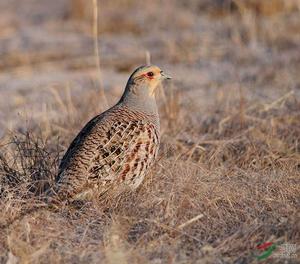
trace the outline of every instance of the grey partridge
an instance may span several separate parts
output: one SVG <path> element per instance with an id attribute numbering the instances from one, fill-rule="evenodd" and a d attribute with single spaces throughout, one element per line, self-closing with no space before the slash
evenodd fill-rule
<path id="1" fill-rule="evenodd" d="M 121 185 L 127 187 L 131 190 L 136 189 L 142 182 L 148 170 L 155 160 L 157 155 L 160 142 L 160 127 L 158 111 L 155 98 L 155 90 L 162 80 L 166 79 L 170 79 L 159 67 L 151 65 L 138 67 L 131 75 L 128 81 L 124 92 L 118 103 L 106 111 L 90 120 L 74 139 L 62 159 L 56 179 L 56 185 L 53 192 L 60 201 L 80 200 L 95 194 L 100 196 L 115 186 Z"/>

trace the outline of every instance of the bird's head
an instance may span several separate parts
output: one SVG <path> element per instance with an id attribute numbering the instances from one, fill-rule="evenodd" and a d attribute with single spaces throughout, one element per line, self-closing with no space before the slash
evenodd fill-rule
<path id="1" fill-rule="evenodd" d="M 152 97 L 154 97 L 155 91 L 157 87 L 162 81 L 167 79 L 171 79 L 171 77 L 165 74 L 158 66 L 153 65 L 149 65 L 147 66 L 142 66 L 138 68 L 133 72 L 128 81 L 128 84 L 130 87 L 131 92 L 142 95 L 148 95 Z"/>

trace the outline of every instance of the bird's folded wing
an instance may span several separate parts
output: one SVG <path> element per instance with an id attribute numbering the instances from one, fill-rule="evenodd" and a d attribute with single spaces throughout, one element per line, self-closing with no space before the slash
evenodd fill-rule
<path id="1" fill-rule="evenodd" d="M 98 185 L 104 185 L 116 181 L 125 181 L 129 182 L 140 175 L 150 166 L 154 159 L 157 152 L 157 147 L 159 142 L 158 132 L 153 124 L 142 121 L 119 121 L 114 123 L 107 128 L 107 126 L 94 127 L 92 119 L 79 134 L 72 143 L 63 160 L 59 177 L 59 186 L 68 185 L 69 192 L 77 192 L 85 186 Z"/>

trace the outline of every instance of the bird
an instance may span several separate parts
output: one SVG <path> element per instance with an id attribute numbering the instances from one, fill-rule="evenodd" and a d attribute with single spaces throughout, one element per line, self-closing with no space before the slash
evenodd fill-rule
<path id="1" fill-rule="evenodd" d="M 52 193 L 51 197 L 55 196 L 58 201 L 65 202 L 88 199 L 92 196 L 100 197 L 108 191 L 117 186 L 121 186 L 131 191 L 136 190 L 143 181 L 149 169 L 153 164 L 157 156 L 160 143 L 160 124 L 157 105 L 156 103 L 155 92 L 159 84 L 164 80 L 172 79 L 157 66 L 153 65 L 139 66 L 130 76 L 125 87 L 123 94 L 118 102 L 113 106 L 104 112 L 96 116 L 89 121 L 78 134 L 72 142 L 62 158 L 55 181 L 55 185 L 52 189 Z"/>

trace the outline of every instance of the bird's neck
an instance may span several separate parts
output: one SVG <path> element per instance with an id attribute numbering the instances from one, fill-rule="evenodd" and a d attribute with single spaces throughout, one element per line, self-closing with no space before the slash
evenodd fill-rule
<path id="1" fill-rule="evenodd" d="M 119 103 L 120 105 L 120 103 L 133 110 L 137 111 L 142 112 L 149 115 L 157 115 L 158 117 L 158 111 L 156 101 L 154 94 L 152 95 L 151 95 L 147 92 L 148 88 L 142 89 L 139 86 L 139 89 L 134 89 L 134 87 L 126 87 L 124 92 Z"/>

